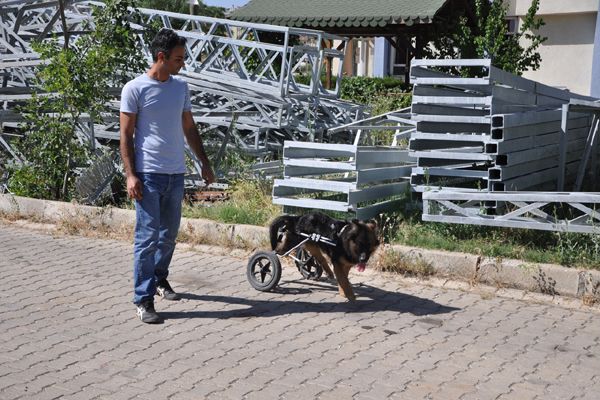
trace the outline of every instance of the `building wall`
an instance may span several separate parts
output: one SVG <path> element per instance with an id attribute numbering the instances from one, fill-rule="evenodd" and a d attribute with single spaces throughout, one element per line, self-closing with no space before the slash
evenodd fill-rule
<path id="1" fill-rule="evenodd" d="M 594 54 L 594 40 L 599 0 L 541 0 L 538 15 L 544 19 L 546 25 L 541 28 L 539 33 L 549 38 L 539 47 L 539 52 L 542 58 L 541 67 L 536 71 L 528 71 L 523 74 L 524 77 L 552 86 L 565 87 L 576 93 L 589 95 L 592 79 L 592 69 Z M 531 0 L 510 0 L 508 15 L 518 17 L 520 26 L 530 4 Z"/>

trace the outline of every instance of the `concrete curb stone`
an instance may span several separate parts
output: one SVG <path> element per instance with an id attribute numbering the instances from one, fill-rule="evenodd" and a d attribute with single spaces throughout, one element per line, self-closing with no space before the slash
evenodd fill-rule
<path id="1" fill-rule="evenodd" d="M 577 297 L 588 295 L 600 296 L 600 271 L 566 268 L 558 265 L 531 263 L 519 260 L 492 258 L 463 253 L 424 249 L 394 244 L 392 248 L 410 259 L 420 259 L 430 264 L 434 270 L 436 277 L 473 283 L 481 283 L 503 289 L 516 289 L 550 295 Z M 70 218 L 84 218 L 91 226 L 102 225 L 117 229 L 132 227 L 135 222 L 135 211 L 110 207 L 96 207 L 53 201 L 27 198 L 0 193 L 0 212 L 20 217 L 56 222 Z M 206 242 L 234 248 L 241 245 L 247 249 L 268 248 L 268 230 L 264 227 L 219 223 L 211 220 L 182 218 L 180 232 L 190 235 L 194 235 Z"/>

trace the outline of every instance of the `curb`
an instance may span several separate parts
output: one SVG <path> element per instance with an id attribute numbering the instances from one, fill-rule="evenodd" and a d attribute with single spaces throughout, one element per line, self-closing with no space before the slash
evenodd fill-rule
<path id="1" fill-rule="evenodd" d="M 566 268 L 559 265 L 531 263 L 518 260 L 492 258 L 463 253 L 424 249 L 393 244 L 389 247 L 411 260 L 424 261 L 432 267 L 436 277 L 489 285 L 502 289 L 516 289 L 556 296 L 566 296 L 580 298 L 586 295 L 599 296 L 600 278 L 600 271 Z M 73 218 L 83 218 L 92 226 L 104 225 L 116 229 L 131 228 L 135 222 L 135 211 L 109 207 L 98 207 L 21 197 L 8 194 L 0 194 L 0 212 L 21 217 L 57 222 Z M 203 219 L 181 218 L 180 233 L 199 238 L 208 243 L 253 249 L 268 247 L 268 228 L 248 225 L 225 224 Z"/>

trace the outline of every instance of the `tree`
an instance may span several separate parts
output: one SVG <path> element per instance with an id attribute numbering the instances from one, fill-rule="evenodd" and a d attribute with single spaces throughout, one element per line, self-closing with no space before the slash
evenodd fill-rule
<path id="1" fill-rule="evenodd" d="M 499 68 L 519 75 L 528 70 L 536 70 L 540 67 L 541 57 L 537 49 L 547 38 L 535 33 L 546 23 L 540 18 L 536 17 L 539 6 L 539 0 L 533 0 L 517 32 L 513 33 L 509 32 L 507 21 L 507 3 L 503 0 L 465 0 L 465 9 L 455 9 L 446 21 L 437 21 L 432 29 L 430 39 L 433 44 L 433 48 L 426 49 L 425 54 L 430 57 L 437 58 L 490 58 L 493 65 Z"/>
<path id="2" fill-rule="evenodd" d="M 139 8 L 147 8 L 186 14 L 190 14 L 189 0 L 139 0 Z M 198 1 L 194 6 L 194 15 L 199 15 L 217 18 L 224 18 L 225 14 L 225 8 L 205 5 L 202 1 Z"/>
<path id="3" fill-rule="evenodd" d="M 69 41 L 67 32 L 62 44 L 56 36 L 48 41 L 34 43 L 32 46 L 44 62 L 37 72 L 37 93 L 20 111 L 26 122 L 21 128 L 26 133 L 21 141 L 17 143 L 17 147 L 27 161 L 22 165 L 14 167 L 9 182 L 9 189 L 17 195 L 62 200 L 70 199 L 77 167 L 85 165 L 91 155 L 89 149 L 77 134 L 82 114 L 88 114 L 92 121 L 100 122 L 102 112 L 107 110 L 107 104 L 112 97 L 111 88 L 120 87 L 135 74 L 141 73 L 147 65 L 141 53 L 138 38 L 129 23 L 129 7 L 134 6 L 134 0 L 106 0 L 104 7 L 97 7 L 94 11 L 94 29 Z M 61 0 L 60 7 L 65 4 Z"/>

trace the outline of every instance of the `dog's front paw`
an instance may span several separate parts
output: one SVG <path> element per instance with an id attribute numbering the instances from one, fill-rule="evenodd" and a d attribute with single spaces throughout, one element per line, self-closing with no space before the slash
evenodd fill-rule
<path id="1" fill-rule="evenodd" d="M 356 295 L 355 297 L 354 293 L 345 293 L 340 287 L 339 293 L 342 297 L 346 298 L 348 301 L 353 302 L 356 300 Z"/>

